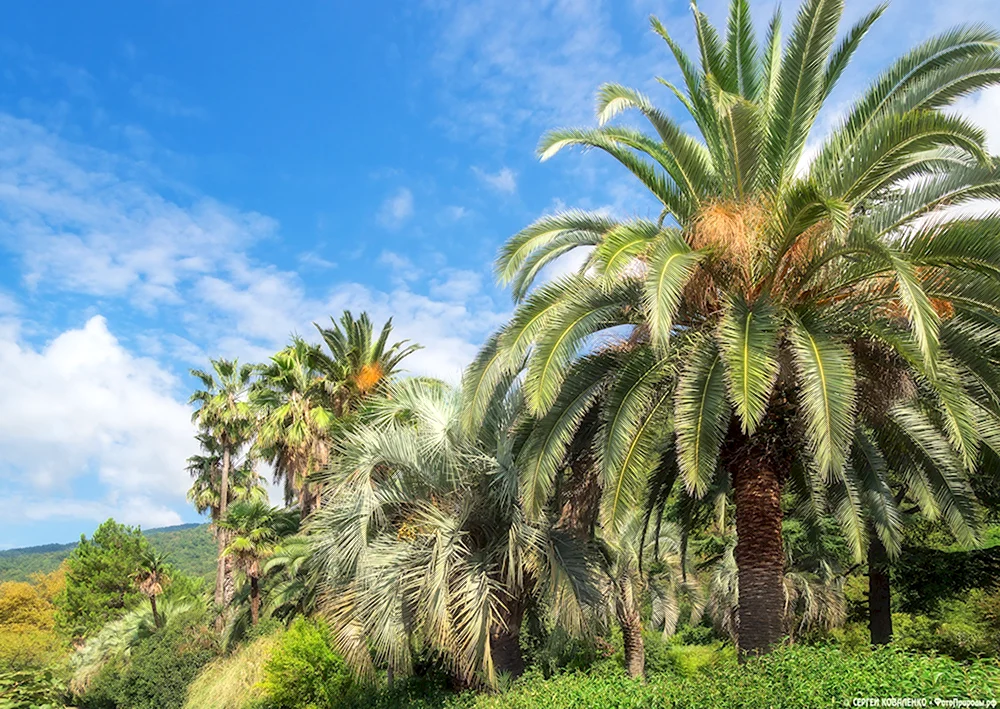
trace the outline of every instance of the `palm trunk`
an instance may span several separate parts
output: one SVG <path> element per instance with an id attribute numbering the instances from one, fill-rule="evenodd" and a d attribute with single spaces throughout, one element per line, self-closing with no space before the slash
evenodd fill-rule
<path id="1" fill-rule="evenodd" d="M 228 566 L 225 551 L 227 544 L 227 534 L 221 529 L 217 529 L 217 541 L 218 549 L 217 572 L 214 598 L 216 606 L 223 610 L 227 603 L 226 587 L 228 574 Z M 224 519 L 227 511 L 228 504 L 228 485 L 231 460 L 229 448 L 224 437 L 223 442 L 223 448 L 220 485 L 219 516 L 220 521 Z M 216 621 L 216 628 L 221 632 L 224 626 L 224 614 L 220 609 L 220 614 Z"/>
<path id="2" fill-rule="evenodd" d="M 524 604 L 518 600 L 511 599 L 508 603 L 507 611 L 504 615 L 504 624 L 491 630 L 491 654 L 496 674 L 507 674 L 516 678 L 523 674 L 525 667 L 519 641 L 520 629 L 524 613 Z"/>
<path id="3" fill-rule="evenodd" d="M 640 678 L 644 676 L 644 670 L 645 660 L 641 618 L 634 596 L 630 581 L 626 580 L 621 583 L 617 583 L 615 605 L 616 617 L 622 634 L 626 669 L 631 678 Z"/>
<path id="4" fill-rule="evenodd" d="M 781 482 L 773 466 L 759 452 L 741 456 L 731 467 L 736 513 L 737 543 L 735 554 L 738 570 L 738 646 L 741 658 L 769 652 L 781 640 L 784 609 L 784 588 L 783 584 L 784 556 L 782 532 Z"/>
<path id="5" fill-rule="evenodd" d="M 161 628 L 161 623 L 160 618 L 157 609 L 156 596 L 151 594 L 150 598 L 152 615 L 155 628 Z"/>
<path id="6" fill-rule="evenodd" d="M 868 553 L 869 579 L 869 625 L 871 645 L 883 645 L 891 642 L 893 631 L 892 625 L 891 606 L 890 581 L 887 552 L 883 544 L 874 532 L 870 537 Z"/>
<path id="7" fill-rule="evenodd" d="M 258 578 L 255 576 L 250 576 L 250 599 L 251 621 L 252 625 L 257 625 L 259 618 L 260 601 L 259 582 Z"/>

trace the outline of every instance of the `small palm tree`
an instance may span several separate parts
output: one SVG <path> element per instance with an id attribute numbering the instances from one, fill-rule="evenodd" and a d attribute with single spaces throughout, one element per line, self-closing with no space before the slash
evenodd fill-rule
<path id="1" fill-rule="evenodd" d="M 196 437 L 202 447 L 202 453 L 189 457 L 187 469 L 193 480 L 187 495 L 189 501 L 201 515 L 208 512 L 214 528 L 220 518 L 221 496 L 220 486 L 222 457 L 219 444 L 213 437 L 204 432 L 199 432 Z M 232 465 L 228 481 L 228 497 L 231 502 L 252 499 L 267 499 L 267 492 L 257 471 L 252 458 L 244 456 L 244 459 Z"/>
<path id="2" fill-rule="evenodd" d="M 1000 198 L 1000 173 L 986 152 L 984 131 L 945 111 L 959 97 L 1000 81 L 1000 34 L 982 27 L 960 28 L 926 41 L 896 61 L 857 100 L 810 160 L 805 151 L 818 115 L 883 5 L 866 15 L 837 43 L 843 0 L 805 0 L 784 45 L 777 15 L 759 44 L 746 0 L 732 0 L 724 39 L 695 5 L 693 11 L 699 56 L 690 58 L 654 17 L 651 23 L 679 64 L 684 88 L 662 80 L 689 115 L 697 133 L 691 136 L 640 92 L 611 83 L 598 91 L 598 128 L 553 131 L 538 147 L 543 161 L 570 145 L 599 150 L 619 161 L 659 203 L 655 219 L 623 219 L 576 211 L 544 217 L 507 241 L 497 261 L 499 278 L 512 286 L 519 305 L 510 323 L 487 344 L 465 379 L 468 425 L 476 424 L 498 387 L 523 368 L 526 407 L 555 434 L 540 440 L 541 461 L 525 487 L 529 512 L 550 500 L 566 443 L 593 402 L 600 401 L 600 434 L 595 442 L 601 482 L 601 522 L 605 534 L 619 534 L 631 506 L 642 505 L 650 474 L 668 450 L 675 450 L 685 488 L 699 497 L 722 475 L 733 490 L 738 541 L 735 552 L 740 588 L 739 641 L 741 652 L 765 652 L 781 639 L 784 591 L 781 497 L 789 480 L 829 501 L 860 557 L 867 540 L 866 513 L 881 514 L 885 462 L 904 447 L 920 453 L 906 459 L 905 476 L 949 499 L 945 515 L 974 504 L 966 477 L 981 445 L 997 445 L 1000 384 L 997 380 L 1000 253 L 997 218 L 944 210 L 974 200 Z M 532 289 L 542 267 L 572 249 L 589 249 L 581 272 Z M 652 134 L 608 123 L 624 110 L 634 110 L 649 124 Z M 906 375 L 877 421 L 862 412 L 894 383 Z"/>
<path id="3" fill-rule="evenodd" d="M 249 500 L 235 503 L 220 521 L 220 527 L 228 531 L 230 535 L 230 541 L 224 552 L 244 573 L 249 581 L 250 595 L 251 624 L 256 625 L 260 615 L 260 589 L 261 565 L 274 551 L 284 537 L 294 533 L 298 527 L 298 516 L 293 512 L 270 506 L 262 500 Z"/>
<path id="4" fill-rule="evenodd" d="M 533 600 L 564 615 L 580 605 L 592 585 L 593 569 L 576 541 L 550 524 L 526 522 L 519 500 L 516 455 L 520 409 L 516 399 L 496 401 L 480 430 L 470 436 L 460 427 L 460 394 L 441 383 L 425 380 L 403 380 L 390 385 L 385 398 L 371 401 L 364 422 L 344 438 L 331 465 L 329 502 L 309 522 L 316 567 L 328 570 L 330 587 L 323 606 L 345 658 L 360 674 L 373 672 L 373 655 L 395 674 L 409 670 L 413 644 L 421 641 L 447 659 L 459 680 L 467 685 L 477 680 L 495 687 L 498 674 L 518 675 L 524 668 L 519 642 L 521 621 Z"/>
<path id="5" fill-rule="evenodd" d="M 190 400 L 198 406 L 192 417 L 193 421 L 216 442 L 221 455 L 219 486 L 219 518 L 225 517 L 230 498 L 229 479 L 233 460 L 253 436 L 253 421 L 246 397 L 255 369 L 250 365 L 240 365 L 237 360 L 211 359 L 212 371 L 191 370 L 191 374 L 199 380 L 203 388 L 195 391 Z M 225 535 L 218 535 L 219 550 L 215 594 L 216 605 L 221 608 L 227 603 L 227 568 L 224 551 L 226 544 Z"/>
<path id="6" fill-rule="evenodd" d="M 161 628 L 161 620 L 157 610 L 157 597 L 163 593 L 170 580 L 171 572 L 167 559 L 167 555 L 148 547 L 143 553 L 140 559 L 139 566 L 133 577 L 139 591 L 149 598 L 154 627 Z"/>

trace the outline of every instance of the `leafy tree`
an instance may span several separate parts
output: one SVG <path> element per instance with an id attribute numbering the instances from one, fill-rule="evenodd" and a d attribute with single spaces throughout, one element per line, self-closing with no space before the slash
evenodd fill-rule
<path id="1" fill-rule="evenodd" d="M 250 365 L 240 365 L 237 360 L 211 359 L 212 371 L 191 370 L 191 374 L 198 378 L 204 388 L 195 391 L 190 401 L 199 405 L 192 417 L 205 434 L 214 439 L 214 445 L 221 454 L 221 462 L 219 480 L 219 516 L 224 517 L 230 498 L 229 481 L 233 460 L 253 435 L 253 419 L 245 398 L 255 369 Z M 221 533 L 218 537 L 218 557 L 215 594 L 216 605 L 222 607 L 229 601 L 232 584 L 228 582 L 226 559 L 224 553 L 227 541 Z"/>
<path id="2" fill-rule="evenodd" d="M 147 548 L 142 555 L 137 570 L 133 573 L 133 578 L 139 590 L 149 599 L 154 626 L 158 629 L 161 625 L 161 620 L 157 612 L 157 597 L 164 593 L 166 587 L 171 579 L 172 571 L 168 564 L 166 555 L 151 548 Z"/>
<path id="3" fill-rule="evenodd" d="M 781 498 L 786 482 L 805 492 L 819 508 L 835 511 L 859 558 L 868 540 L 867 519 L 886 546 L 898 545 L 899 519 L 885 478 L 888 459 L 915 489 L 931 490 L 948 502 L 938 510 L 961 527 L 975 505 L 966 476 L 981 446 L 997 446 L 1000 245 L 997 218 L 943 210 L 975 199 L 1000 198 L 1000 175 L 986 153 L 984 132 L 944 110 L 960 96 L 1000 81 L 1000 35 L 983 27 L 961 28 L 928 40 L 894 62 L 857 100 L 810 160 L 803 153 L 818 114 L 883 5 L 864 17 L 835 45 L 843 1 L 805 0 L 783 47 L 776 15 L 762 44 L 757 43 L 747 0 L 732 0 L 724 39 L 697 7 L 693 8 L 699 56 L 692 61 L 654 17 L 651 24 L 680 65 L 684 88 L 667 83 L 698 129 L 694 137 L 638 91 L 610 83 L 598 91 L 598 128 L 553 131 L 538 148 L 543 160 L 572 145 L 610 154 L 659 201 L 660 219 L 620 219 L 577 211 L 544 217 L 507 241 L 497 261 L 498 277 L 511 285 L 519 304 L 511 322 L 490 340 L 466 376 L 467 425 L 478 422 L 499 385 L 524 366 L 524 400 L 549 434 L 538 439 L 536 472 L 522 484 L 528 513 L 541 511 L 558 483 L 566 444 L 594 401 L 600 408 L 599 434 L 594 442 L 602 491 L 600 520 L 606 535 L 620 533 L 630 507 L 644 503 L 650 476 L 664 455 L 677 455 L 682 483 L 696 497 L 721 477 L 732 487 L 736 509 L 740 647 L 743 652 L 766 652 L 781 638 L 784 598 Z M 583 246 L 591 249 L 580 273 L 531 289 L 543 265 Z M 607 123 L 624 110 L 638 111 L 655 135 Z"/>
<path id="4" fill-rule="evenodd" d="M 298 531 L 298 513 L 271 507 L 260 499 L 235 503 L 220 522 L 221 528 L 227 530 L 231 537 L 225 552 L 247 576 L 250 587 L 250 597 L 251 623 L 256 626 L 259 618 L 261 565 L 274 551 L 283 538 Z"/>
<path id="5" fill-rule="evenodd" d="M 65 588 L 56 601 L 58 626 L 69 635 L 77 638 L 89 635 L 110 621 L 119 618 L 138 603 L 142 596 L 133 583 L 132 577 L 148 550 L 148 542 L 139 529 L 119 524 L 110 519 L 101 524 L 89 540 L 84 536 L 65 562 L 66 576 Z"/>
<path id="6" fill-rule="evenodd" d="M 61 591 L 65 575 L 58 571 L 47 575 L 34 577 L 33 582 L 0 582 L 0 671 L 25 671 L 38 670 L 55 661 L 66 649 L 66 642 L 55 632 L 55 598 Z"/>

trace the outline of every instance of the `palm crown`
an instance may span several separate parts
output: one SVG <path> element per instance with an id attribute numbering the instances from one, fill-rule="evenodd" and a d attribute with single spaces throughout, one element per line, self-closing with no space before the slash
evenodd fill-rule
<path id="1" fill-rule="evenodd" d="M 770 565 L 767 582 L 742 577 L 746 636 L 754 636 L 751 586 L 779 587 L 781 486 L 790 477 L 816 500 L 829 500 L 860 554 L 867 515 L 891 545 L 899 524 L 885 476 L 902 476 L 919 502 L 968 536 L 974 508 L 963 472 L 976 463 L 980 442 L 997 445 L 997 310 L 1000 219 L 945 209 L 975 200 L 1000 198 L 1000 174 L 987 154 L 982 130 L 944 111 L 956 98 L 1000 80 L 1000 36 L 982 27 L 956 29 L 919 45 L 880 75 L 808 160 L 805 151 L 817 116 L 867 31 L 885 8 L 880 5 L 835 42 L 843 3 L 836 0 L 805 1 L 784 47 L 776 15 L 761 46 L 756 41 L 747 0 L 733 0 L 724 39 L 694 6 L 698 58 L 690 59 L 655 18 L 651 22 L 679 64 L 683 88 L 664 81 L 698 128 L 693 136 L 636 90 L 612 84 L 599 89 L 597 129 L 557 130 L 544 137 L 539 149 L 543 161 L 569 145 L 601 150 L 616 159 L 650 191 L 662 210 L 657 219 L 618 219 L 595 213 L 570 212 L 542 218 L 506 242 L 496 264 L 501 281 L 511 284 L 519 305 L 509 325 L 491 339 L 467 374 L 468 424 L 477 422 L 498 385 L 523 367 L 526 403 L 540 421 L 523 490 L 529 509 L 539 511 L 551 494 L 568 444 L 586 412 L 601 408 L 601 429 L 596 442 L 603 488 L 602 521 L 606 530 L 619 531 L 630 507 L 644 501 L 651 473 L 670 455 L 689 493 L 701 496 L 721 473 L 730 478 L 736 495 L 740 571 Z M 580 273 L 532 288 L 542 267 L 573 249 L 590 249 Z M 654 134 L 607 123 L 626 109 L 639 112 Z M 774 624 L 762 634 L 773 642 Z"/>

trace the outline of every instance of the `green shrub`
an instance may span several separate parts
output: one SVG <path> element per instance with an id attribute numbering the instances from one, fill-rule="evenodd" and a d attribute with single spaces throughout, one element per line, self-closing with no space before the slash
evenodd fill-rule
<path id="1" fill-rule="evenodd" d="M 63 698 L 66 692 L 65 684 L 52 669 L 43 670 L 8 672 L 0 674 L 0 709 L 56 709 L 64 706 Z"/>
<path id="2" fill-rule="evenodd" d="M 552 709 L 567 707 L 586 709 L 670 709 L 768 707 L 776 709 L 848 705 L 857 697 L 905 697 L 983 699 L 996 697 L 1000 691 L 1000 665 L 994 660 L 964 664 L 947 657 L 913 655 L 890 647 L 858 653 L 847 653 L 832 645 L 783 647 L 770 655 L 738 666 L 725 651 L 709 672 L 695 671 L 693 676 L 683 677 L 673 673 L 651 673 L 646 683 L 629 680 L 620 668 L 609 672 L 607 663 L 599 663 L 588 673 L 563 673 L 547 680 L 531 671 L 504 694 L 448 694 L 438 691 L 413 692 L 404 686 L 387 692 L 358 695 L 353 706 L 363 709 L 413 708 L 418 709 Z"/>
<path id="3" fill-rule="evenodd" d="M 138 644 L 127 659 L 121 658 L 108 662 L 92 680 L 78 704 L 84 709 L 179 709 L 183 706 L 188 688 L 200 669 L 216 655 L 215 642 L 208 630 L 191 627 L 168 627 Z"/>
<path id="4" fill-rule="evenodd" d="M 347 701 L 351 692 L 353 684 L 350 673 L 342 659 L 334 652 L 327 629 L 324 625 L 299 618 L 292 625 L 287 632 L 280 636 L 264 668 L 264 679 L 262 683 L 267 704 L 275 709 L 326 709 Z"/>

